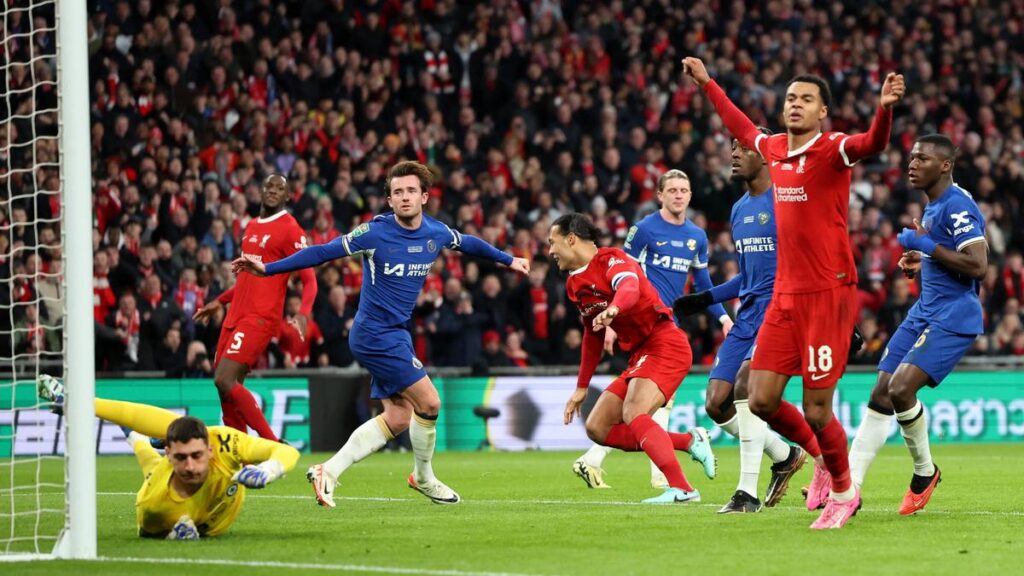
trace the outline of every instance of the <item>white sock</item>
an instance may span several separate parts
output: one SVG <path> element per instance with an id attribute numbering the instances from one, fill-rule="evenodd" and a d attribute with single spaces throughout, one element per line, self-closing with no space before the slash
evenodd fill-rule
<path id="1" fill-rule="evenodd" d="M 918 400 L 914 407 L 907 411 L 895 414 L 900 427 L 902 435 L 914 461 L 914 474 L 921 476 L 931 476 L 936 472 L 932 460 L 929 445 L 928 429 L 923 407 Z"/>
<path id="2" fill-rule="evenodd" d="M 721 429 L 737 439 L 739 436 L 738 411 L 737 414 L 727 421 L 723 423 L 717 424 Z"/>
<path id="3" fill-rule="evenodd" d="M 336 479 L 353 464 L 360 461 L 383 447 L 393 436 L 382 416 L 378 416 L 360 425 L 352 434 L 342 448 L 323 465 L 327 472 Z"/>
<path id="4" fill-rule="evenodd" d="M 887 415 L 868 408 L 853 440 L 849 454 L 851 477 L 852 483 L 858 487 L 862 486 L 867 472 L 877 454 L 886 441 L 891 427 L 892 415 Z"/>
<path id="5" fill-rule="evenodd" d="M 410 438 L 414 456 L 414 473 L 417 483 L 423 483 L 435 479 L 431 463 L 435 448 L 436 440 L 436 418 L 428 419 L 414 413 L 410 428 Z"/>
<path id="6" fill-rule="evenodd" d="M 598 468 L 601 468 L 604 460 L 613 449 L 613 448 L 594 443 L 588 451 L 583 454 L 579 459 L 584 461 L 587 465 Z"/>
<path id="7" fill-rule="evenodd" d="M 670 400 L 665 406 L 658 409 L 652 416 L 652 418 L 662 429 L 667 430 L 670 416 L 672 402 Z M 664 474 L 653 462 L 650 462 L 651 475 L 652 481 L 661 483 L 664 478 Z"/>
<path id="8" fill-rule="evenodd" d="M 791 445 L 784 441 L 774 431 L 767 430 L 765 434 L 764 452 L 773 463 L 783 462 L 788 458 L 791 452 Z"/>
<path id="9" fill-rule="evenodd" d="M 855 485 L 851 483 L 850 487 L 846 491 L 840 492 L 830 491 L 830 494 L 833 499 L 838 502 L 847 502 L 853 499 L 856 494 L 856 490 Z"/>
<path id="10" fill-rule="evenodd" d="M 751 412 L 747 400 L 736 400 L 734 404 L 737 412 L 736 422 L 740 441 L 740 476 L 737 489 L 742 491 L 753 497 L 758 498 L 758 482 L 762 456 L 768 431 L 767 423 L 762 420 Z"/>

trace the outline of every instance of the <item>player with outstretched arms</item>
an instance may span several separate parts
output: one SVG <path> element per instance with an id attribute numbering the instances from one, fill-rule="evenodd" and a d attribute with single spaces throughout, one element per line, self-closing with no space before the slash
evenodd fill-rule
<path id="1" fill-rule="evenodd" d="M 812 529 L 842 528 L 861 505 L 860 493 L 850 478 L 846 433 L 831 409 L 834 391 L 845 369 L 857 313 L 856 272 L 847 232 L 851 169 L 856 162 L 885 150 L 892 125 L 892 107 L 904 97 L 904 77 L 890 72 L 882 85 L 880 103 L 868 132 L 852 136 L 837 132 L 822 132 L 822 123 L 827 116 L 832 97 L 826 81 L 814 75 L 795 76 L 787 85 L 783 118 L 788 133 L 766 137 L 730 100 L 723 90 L 711 79 L 700 59 L 690 57 L 683 59 L 684 71 L 704 90 L 729 130 L 744 147 L 755 149 L 768 163 L 773 186 L 778 238 L 776 280 L 773 296 L 755 344 L 749 383 L 749 408 L 779 433 L 807 449 L 815 436 L 821 449 L 823 463 L 817 463 L 806 503 L 810 510 L 825 505 Z M 787 382 L 794 374 L 803 376 L 803 413 L 781 398 Z"/>
<path id="2" fill-rule="evenodd" d="M 724 284 L 675 299 L 673 307 L 678 318 L 702 311 L 710 305 L 739 298 L 740 306 L 735 323 L 720 347 L 709 376 L 705 408 L 708 415 L 725 431 L 740 440 L 740 479 L 735 494 L 719 513 L 752 513 L 761 509 L 757 488 L 763 451 L 772 461 L 772 475 L 766 492 L 764 506 L 774 507 L 786 492 L 790 478 L 804 465 L 808 453 L 797 446 L 791 446 L 769 431 L 766 423 L 751 412 L 748 403 L 748 381 L 750 360 L 757 335 L 773 292 L 776 270 L 776 229 L 772 183 L 765 160 L 754 150 L 743 147 L 734 138 L 732 146 L 732 179 L 743 183 L 748 190 L 733 206 L 730 219 L 732 234 L 739 262 L 739 273 Z M 812 438 L 810 456 L 821 457 L 816 441 Z M 767 129 L 759 128 L 761 134 L 772 135 Z"/>
<path id="3" fill-rule="evenodd" d="M 914 470 L 910 485 L 899 508 L 900 515 L 911 515 L 924 508 L 941 479 L 941 472 L 933 462 L 930 451 L 927 419 L 916 393 L 926 386 L 935 387 L 949 374 L 983 331 L 983 312 L 978 296 L 980 280 L 984 278 L 988 265 L 985 220 L 971 195 L 952 181 L 956 150 L 950 139 L 944 135 L 934 134 L 919 138 L 911 149 L 908 176 L 911 187 L 924 192 L 927 202 L 922 222 L 914 221 L 915 229 L 905 228 L 898 236 L 899 243 L 907 250 L 899 264 L 909 277 L 921 274 L 921 295 L 888 343 L 878 368 L 877 383 L 871 394 L 866 412 L 851 447 L 850 458 L 853 483 L 860 488 L 871 463 L 888 436 L 894 415 L 913 460 Z"/>
<path id="4" fill-rule="evenodd" d="M 299 458 L 298 450 L 279 442 L 253 437 L 234 428 L 218 426 L 207 428 L 201 420 L 148 405 L 97 398 L 94 411 L 98 417 L 123 427 L 144 474 L 144 482 L 136 497 L 136 511 L 139 537 L 190 540 L 222 534 L 235 522 L 242 508 L 247 488 L 260 489 L 280 478 L 294 467 Z M 64 402 L 64 385 L 58 379 L 42 374 L 38 380 L 39 396 L 53 403 L 53 411 L 61 413 Z M 162 457 L 150 444 L 150 438 L 164 439 L 166 446 L 166 457 Z"/>
<path id="5" fill-rule="evenodd" d="M 672 397 L 690 368 L 691 354 L 687 337 L 675 324 L 670 309 L 662 303 L 657 292 L 636 262 L 619 248 L 597 248 L 598 229 L 584 214 L 570 213 L 555 219 L 549 234 L 549 253 L 560 270 L 569 274 L 566 285 L 569 298 L 580 311 L 584 331 L 581 362 L 576 389 L 566 404 L 564 418 L 566 426 L 579 414 L 603 350 L 602 330 L 610 326 L 616 331 L 620 347 L 631 354 L 628 367 L 600 396 L 585 423 L 587 434 L 593 442 L 627 451 L 644 451 L 666 477 L 669 485 L 663 494 L 643 501 L 652 504 L 699 501 L 701 495 L 687 480 L 675 455 L 675 450 L 686 451 L 701 464 L 706 475 L 715 478 L 716 462 L 705 429 L 696 428 L 687 433 L 669 433 L 654 421 L 651 415 Z"/>
<path id="6" fill-rule="evenodd" d="M 236 284 L 196 312 L 193 319 L 206 323 L 225 305 L 230 304 L 223 323 L 216 351 L 214 381 L 220 397 L 224 424 L 244 432 L 250 426 L 263 438 L 277 440 L 255 399 L 242 385 L 249 371 L 262 357 L 271 341 L 279 335 L 287 290 L 288 275 L 265 278 L 248 275 L 238 278 Z M 243 256 L 264 263 L 279 260 L 304 248 L 307 244 L 305 233 L 285 207 L 287 200 L 287 179 L 276 173 L 268 176 L 262 185 L 260 217 L 249 222 L 243 233 L 240 249 Z M 303 334 L 316 297 L 317 283 L 313 270 L 303 270 L 298 273 L 303 286 L 301 312 L 293 320 L 299 333 Z"/>
<path id="7" fill-rule="evenodd" d="M 623 249 L 628 255 L 639 263 L 645 275 L 655 288 L 663 304 L 670 307 L 676 298 L 682 295 L 689 276 L 693 275 L 695 289 L 699 291 L 712 289 L 713 284 L 707 268 L 709 251 L 708 239 L 705 231 L 686 218 L 686 214 L 692 195 L 690 180 L 686 173 L 676 168 L 664 173 L 658 180 L 657 196 L 662 207 L 630 228 Z M 573 471 L 592 488 L 608 487 L 604 480 L 603 462 L 611 447 L 596 444 L 574 462 Z M 733 322 L 721 304 L 712 303 L 707 308 L 722 324 L 724 332 L 728 334 Z M 652 417 L 663 428 L 667 428 L 672 399 L 668 397 L 666 406 L 658 409 Z M 652 487 L 663 489 L 667 488 L 667 480 L 652 461 L 651 468 Z M 609 351 L 615 340 L 615 331 L 606 328 L 605 349 Z"/>
<path id="8" fill-rule="evenodd" d="M 435 477 L 431 464 L 436 440 L 436 424 L 440 408 L 439 395 L 414 351 L 407 325 L 428 273 L 443 249 L 447 248 L 501 263 L 520 273 L 529 273 L 529 262 L 522 258 L 514 258 L 473 236 L 465 235 L 422 213 L 434 177 L 427 167 L 416 162 L 403 161 L 390 168 L 385 184 L 387 201 L 393 212 L 376 216 L 373 220 L 326 244 L 308 247 L 285 259 L 267 264 L 245 256 L 232 262 L 235 272 L 269 277 L 319 265 L 330 260 L 362 254 L 365 260 L 360 304 L 349 336 L 351 351 L 358 362 L 372 374 L 371 397 L 382 400 L 384 412 L 356 429 L 342 448 L 327 462 L 312 466 L 306 473 L 321 506 L 335 507 L 334 494 L 338 479 L 350 466 L 383 447 L 387 441 L 409 428 L 414 457 L 414 471 L 407 479 L 408 485 L 437 503 L 454 504 L 460 501 L 459 495 Z"/>

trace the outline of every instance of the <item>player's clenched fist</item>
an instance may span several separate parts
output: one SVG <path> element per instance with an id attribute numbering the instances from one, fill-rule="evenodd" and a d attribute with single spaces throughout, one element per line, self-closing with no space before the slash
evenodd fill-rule
<path id="1" fill-rule="evenodd" d="M 516 257 L 509 266 L 511 269 L 524 274 L 528 274 L 530 270 L 530 265 L 529 260 L 524 258 Z"/>
<path id="2" fill-rule="evenodd" d="M 694 57 L 687 57 L 682 60 L 684 70 L 684 74 L 692 78 L 698 85 L 702 87 L 708 83 L 711 79 L 701 59 Z"/>
<path id="3" fill-rule="evenodd" d="M 261 277 L 266 275 L 264 264 L 251 259 L 245 256 L 242 256 L 232 261 L 232 272 L 237 275 L 243 272 L 247 272 L 254 275 Z"/>
<path id="4" fill-rule="evenodd" d="M 906 86 L 903 75 L 891 72 L 886 76 L 881 93 L 881 106 L 886 109 L 890 108 L 897 103 L 905 96 Z"/>
<path id="5" fill-rule="evenodd" d="M 609 306 L 609 307 L 594 317 L 593 323 L 592 327 L 594 331 L 599 331 L 610 325 L 616 316 L 619 314 L 620 310 L 617 306 Z"/>

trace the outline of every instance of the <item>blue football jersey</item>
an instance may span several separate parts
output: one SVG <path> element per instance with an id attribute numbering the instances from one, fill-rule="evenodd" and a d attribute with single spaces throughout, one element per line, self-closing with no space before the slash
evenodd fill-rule
<path id="1" fill-rule="evenodd" d="M 362 224 L 339 239 L 347 255 L 363 254 L 364 262 L 362 289 L 355 321 L 384 326 L 400 326 L 408 322 L 427 276 L 442 248 L 458 249 L 462 241 L 461 233 L 424 214 L 421 226 L 415 230 L 405 229 L 397 223 L 392 213 L 376 216 L 371 222 Z"/>
<path id="2" fill-rule="evenodd" d="M 982 310 L 978 296 L 979 284 L 975 279 L 948 269 L 927 255 L 923 255 L 921 274 L 921 297 L 909 311 L 909 316 L 924 319 L 949 331 L 961 334 L 981 334 L 983 330 Z M 954 183 L 938 199 L 928 204 L 924 211 L 922 224 L 933 241 L 949 250 L 958 251 L 971 244 L 985 242 L 985 221 L 971 195 Z"/>
<path id="3" fill-rule="evenodd" d="M 753 197 L 747 192 L 733 206 L 731 216 L 731 229 L 739 261 L 740 279 L 739 297 L 744 304 L 750 299 L 772 295 L 776 271 L 776 225 L 773 198 L 774 190 L 770 188 L 765 193 Z"/>
<path id="4" fill-rule="evenodd" d="M 709 251 L 709 244 L 706 232 L 687 219 L 682 225 L 669 224 L 657 210 L 640 221 L 629 230 L 624 246 L 624 251 L 639 262 L 645 274 L 654 286 L 665 305 L 672 306 L 676 298 L 682 295 L 689 274 L 693 271 L 697 291 L 712 288 L 710 277 L 707 271 Z M 718 318 L 725 315 L 725 310 L 719 303 L 708 308 Z"/>

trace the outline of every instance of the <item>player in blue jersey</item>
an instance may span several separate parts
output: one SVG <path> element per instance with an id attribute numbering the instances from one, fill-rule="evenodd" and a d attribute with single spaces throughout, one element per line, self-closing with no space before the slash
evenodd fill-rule
<path id="1" fill-rule="evenodd" d="M 679 317 L 696 313 L 712 305 L 738 298 L 741 303 L 734 326 L 719 349 L 710 375 L 706 396 L 706 412 L 724 431 L 740 439 L 740 479 L 736 492 L 719 513 L 757 512 L 762 508 L 757 489 L 762 451 L 773 461 L 772 476 L 765 498 L 765 506 L 774 506 L 783 496 L 793 475 L 806 462 L 807 454 L 798 446 L 791 446 L 769 431 L 766 423 L 751 412 L 748 405 L 747 382 L 755 341 L 773 292 L 776 268 L 776 231 L 771 178 L 766 163 L 756 150 L 747 149 L 733 139 L 732 152 L 732 179 L 743 183 L 748 191 L 734 204 L 730 218 L 732 234 L 739 260 L 739 274 L 719 286 L 675 299 L 674 309 Z M 771 135 L 769 130 L 761 128 L 762 134 Z"/>
<path id="2" fill-rule="evenodd" d="M 242 258 L 233 261 L 233 269 L 260 275 L 280 274 L 315 266 L 334 259 L 362 254 L 364 258 L 363 283 L 359 307 L 349 337 L 349 342 L 354 358 L 372 374 L 371 396 L 382 401 L 385 412 L 356 429 L 342 448 L 328 462 L 312 466 L 306 473 L 321 506 L 335 507 L 334 492 L 339 476 L 352 465 L 383 447 L 387 441 L 409 428 L 414 457 L 414 471 L 408 478 L 408 485 L 437 503 L 454 504 L 460 501 L 459 495 L 435 477 L 431 464 L 436 438 L 436 423 L 440 408 L 439 395 L 415 353 L 407 326 L 427 275 L 442 249 L 448 248 L 501 263 L 521 273 L 529 273 L 529 262 L 522 258 L 515 258 L 470 235 L 463 235 L 423 213 L 434 178 L 427 167 L 415 162 L 400 162 L 390 169 L 386 182 L 387 201 L 393 212 L 380 215 L 330 243 L 309 247 L 281 260 L 267 264 Z"/>
<path id="3" fill-rule="evenodd" d="M 709 251 L 708 238 L 705 231 L 686 218 L 686 211 L 692 197 L 690 179 L 683 171 L 674 169 L 668 171 L 659 178 L 657 196 L 662 208 L 639 221 L 629 230 L 623 249 L 630 256 L 638 261 L 647 277 L 655 287 L 663 303 L 668 307 L 682 294 L 689 275 L 693 274 L 695 288 L 702 291 L 711 289 L 713 284 L 707 268 Z M 602 465 L 611 448 L 595 444 L 573 464 L 573 471 L 592 488 L 606 487 Z M 708 309 L 722 324 L 724 332 L 728 333 L 733 323 L 721 304 L 712 304 Z M 652 418 L 663 428 L 667 428 L 672 399 L 664 407 L 659 409 Z M 661 472 L 652 463 L 651 474 L 652 487 L 665 488 L 669 485 Z M 606 350 L 612 346 L 606 334 Z"/>
<path id="4" fill-rule="evenodd" d="M 888 436 L 894 414 L 913 459 L 914 471 L 910 485 L 899 509 L 900 515 L 910 515 L 924 508 L 941 478 L 941 472 L 931 459 L 927 421 L 916 392 L 927 386 L 936 387 L 970 348 L 983 329 L 982 308 L 978 298 L 979 282 L 987 271 L 986 223 L 971 195 L 952 182 L 956 150 L 949 138 L 939 133 L 918 138 L 911 151 L 907 177 L 911 186 L 924 192 L 928 200 L 921 223 L 914 221 L 915 229 L 905 228 L 897 237 L 906 251 L 899 265 L 910 278 L 921 272 L 921 295 L 888 343 L 878 368 L 878 379 L 850 452 L 852 481 L 858 486 L 862 485 L 869 466 Z"/>

